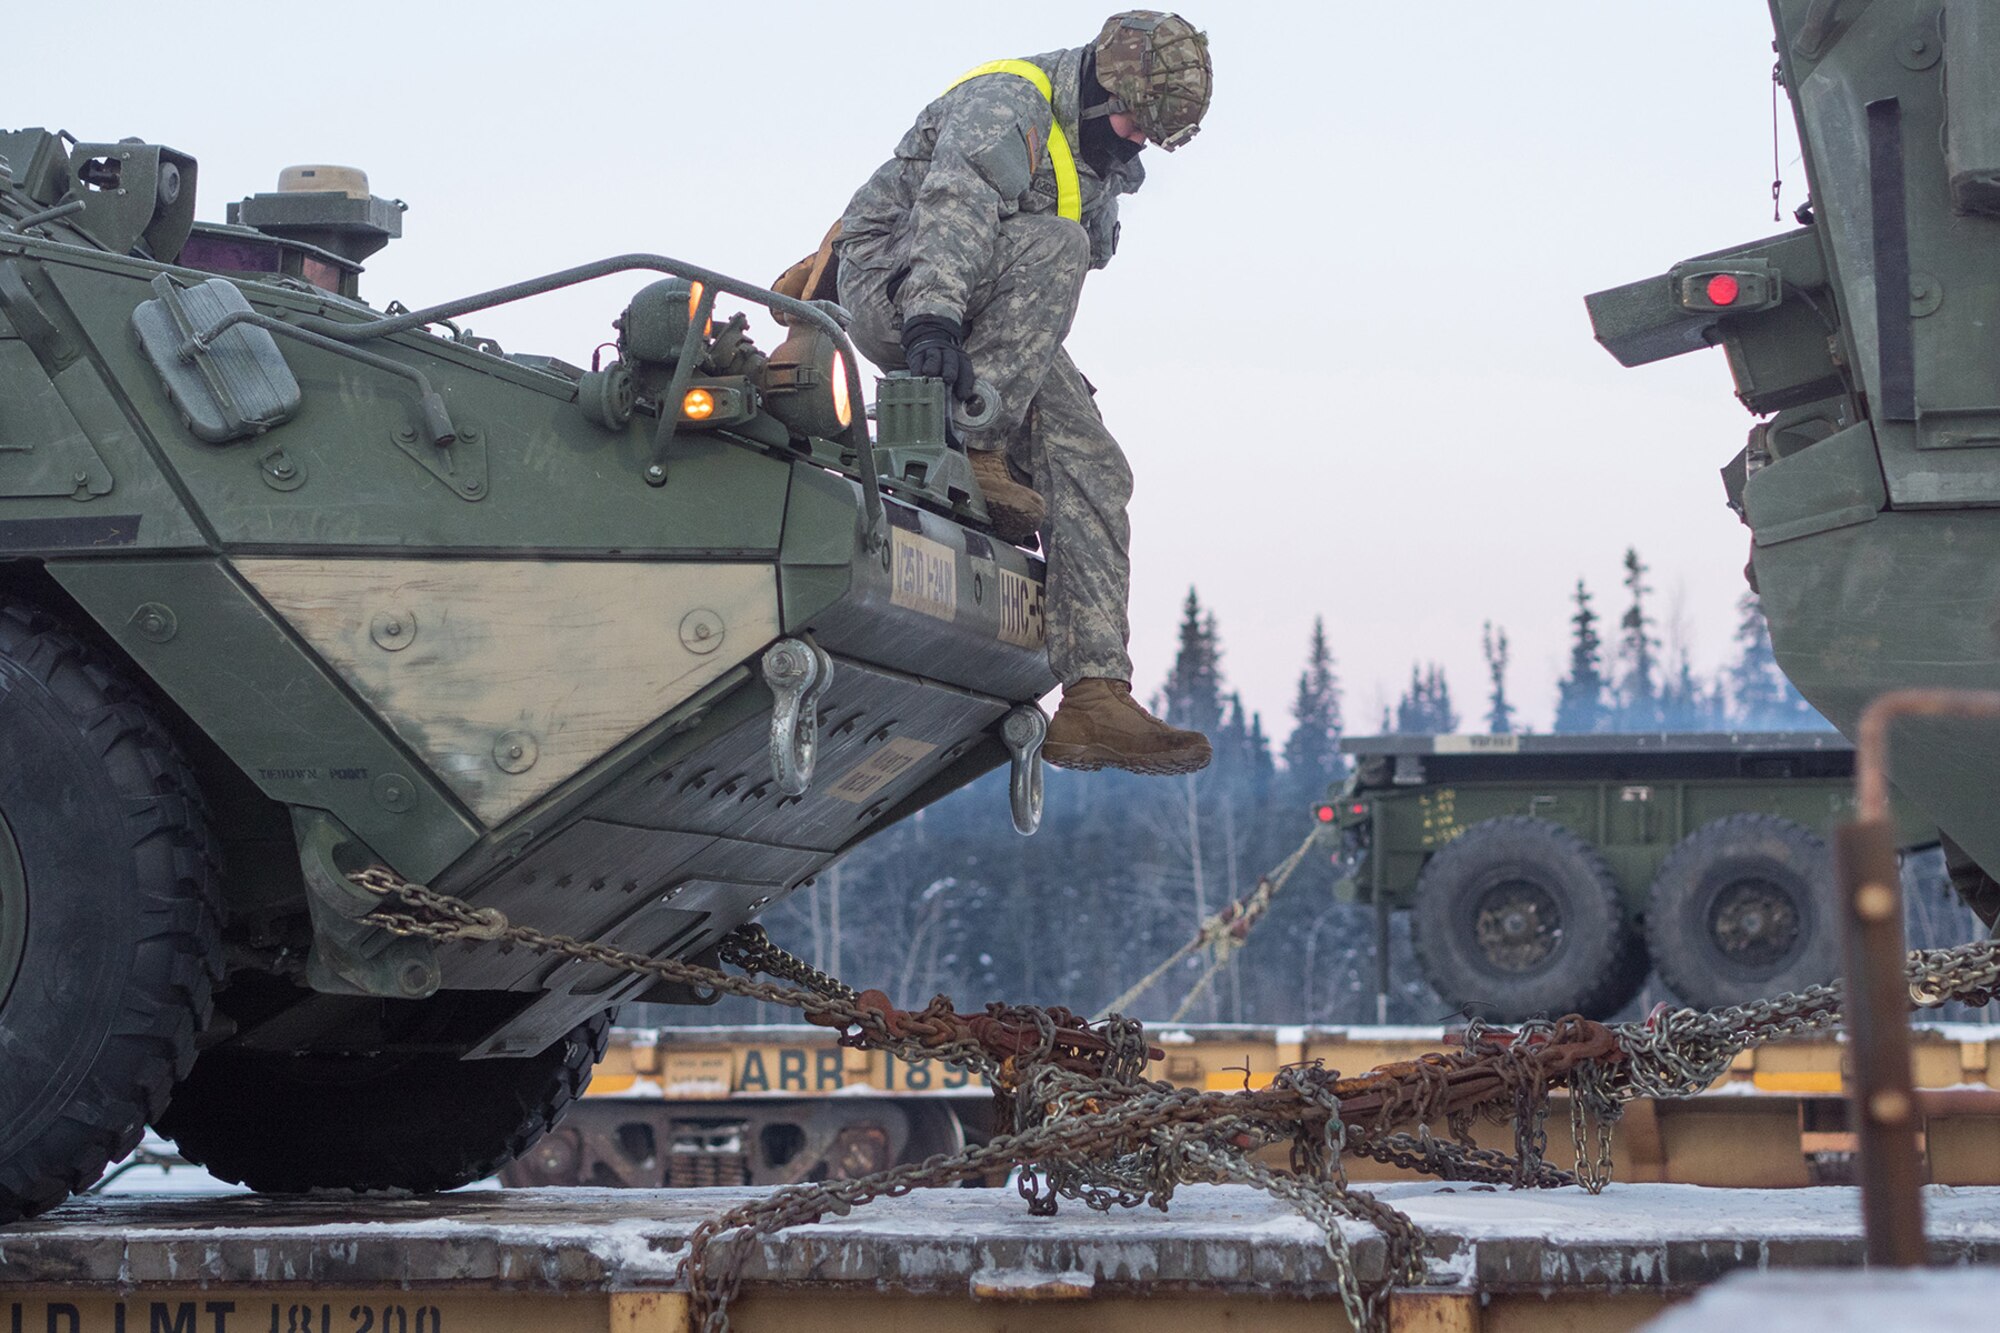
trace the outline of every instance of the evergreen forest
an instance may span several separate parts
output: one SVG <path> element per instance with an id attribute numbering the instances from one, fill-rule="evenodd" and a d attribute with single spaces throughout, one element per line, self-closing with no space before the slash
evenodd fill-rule
<path id="1" fill-rule="evenodd" d="M 1303 645 L 1295 696 L 1282 726 L 1271 727 L 1229 688 L 1222 622 L 1191 587 L 1183 603 L 1175 661 L 1151 707 L 1176 724 L 1205 730 L 1215 741 L 1216 761 L 1202 774 L 1171 779 L 1048 769 L 1043 825 L 1033 838 L 1013 831 L 1002 768 L 874 838 L 762 917 L 775 942 L 855 985 L 883 989 L 900 1005 L 919 1006 L 940 991 L 973 1011 L 992 999 L 1060 1005 L 1093 1015 L 1191 941 L 1203 922 L 1254 892 L 1261 877 L 1295 851 L 1311 827 L 1312 809 L 1345 774 L 1340 737 L 1378 733 L 1373 720 L 1349 726 L 1336 655 L 1321 620 Z M 1372 909 L 1335 900 L 1335 866 L 1315 847 L 1254 930 L 1223 958 L 1198 948 L 1125 1008 L 1148 1021 L 1441 1024 L 1456 1018 L 1420 979 L 1401 916 L 1391 920 L 1390 991 L 1378 1002 Z M 1755 595 L 1741 597 L 1733 654 L 1718 674 L 1696 673 L 1684 645 L 1662 637 L 1652 610 L 1648 566 L 1628 550 L 1620 612 L 1608 623 L 1581 579 L 1571 595 L 1570 653 L 1553 708 L 1556 732 L 1796 730 L 1828 726 L 1779 671 Z M 1508 691 L 1509 642 L 1504 626 L 1482 627 L 1486 679 L 1456 701 L 1442 667 L 1418 659 L 1399 701 L 1379 719 L 1381 733 L 1516 732 L 1520 712 Z M 1911 947 L 1974 939 L 1977 922 L 1952 893 L 1935 852 L 1908 858 Z M 710 1010 L 643 1006 L 645 1021 L 680 1023 L 792 1021 L 793 1016 L 732 999 Z M 1671 996 L 1655 978 L 1630 1008 L 1635 1014 Z"/>

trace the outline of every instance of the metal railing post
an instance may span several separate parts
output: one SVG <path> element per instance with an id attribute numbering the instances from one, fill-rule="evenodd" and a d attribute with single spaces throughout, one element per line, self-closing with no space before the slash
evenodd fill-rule
<path id="1" fill-rule="evenodd" d="M 1867 1263 L 1879 1266 L 1921 1266 L 1927 1261 L 1917 1137 L 1919 1123 L 1912 1079 L 1909 1016 L 1912 1001 L 1905 973 L 1904 908 L 1889 796 L 1888 754 L 1891 724 L 1904 717 L 2000 718 L 2000 692 L 1941 689 L 1909 689 L 1882 694 L 1861 714 L 1856 735 L 1856 819 L 1836 832 L 1835 861 L 1845 953 L 1845 1017 L 1851 1052 L 1850 1102 L 1857 1138 Z"/>

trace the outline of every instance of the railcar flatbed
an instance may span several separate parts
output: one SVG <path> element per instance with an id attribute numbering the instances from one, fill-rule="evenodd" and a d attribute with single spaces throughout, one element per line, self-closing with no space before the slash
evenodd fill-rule
<path id="1" fill-rule="evenodd" d="M 464 1333 L 471 1331 L 678 1333 L 689 1328 L 681 1261 L 694 1228 L 726 1206 L 763 1196 L 762 1190 L 579 1190 L 471 1191 L 416 1199 L 356 1196 L 79 1198 L 34 1221 L 0 1230 L 0 1329 L 25 1333 L 182 1333 Z M 767 1330 L 1045 1330 L 1344 1329 L 1333 1263 L 1321 1233 L 1280 1203 L 1245 1187 L 1187 1187 L 1166 1215 L 1146 1208 L 1100 1215 L 1068 1203 L 1054 1219 L 1033 1218 L 1010 1192 L 930 1189 L 762 1241 L 731 1319 L 739 1333 Z M 1494 1333 L 1531 1327 L 1630 1329 L 1732 1271 L 1858 1266 L 1863 1245 L 1857 1192 L 1839 1187 L 1719 1190 L 1686 1185 L 1616 1184 L 1597 1197 L 1573 1188 L 1515 1193 L 1426 1183 L 1371 1186 L 1422 1226 L 1434 1247 L 1427 1286 L 1396 1293 L 1392 1326 Z M 1950 1266 L 2000 1266 L 2000 1188 L 1932 1188 L 1926 1195 L 1932 1262 Z M 1385 1246 L 1368 1226 L 1345 1228 L 1363 1280 L 1380 1278 Z"/>

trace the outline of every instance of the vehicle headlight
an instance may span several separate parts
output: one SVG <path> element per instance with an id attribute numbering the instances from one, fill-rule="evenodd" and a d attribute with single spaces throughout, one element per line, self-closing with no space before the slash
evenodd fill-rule
<path id="1" fill-rule="evenodd" d="M 759 380 L 764 410 L 784 424 L 794 436 L 832 438 L 844 432 L 854 420 L 846 360 L 836 339 L 822 329 L 804 323 L 793 327 L 785 341 L 772 352 Z"/>

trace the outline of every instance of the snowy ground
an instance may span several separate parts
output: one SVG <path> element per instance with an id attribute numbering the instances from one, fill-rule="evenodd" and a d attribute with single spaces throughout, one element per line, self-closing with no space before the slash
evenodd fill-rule
<path id="1" fill-rule="evenodd" d="M 243 1193 L 244 1187 L 219 1180 L 196 1165 L 172 1164 L 158 1160 L 177 1158 L 174 1145 L 149 1131 L 137 1151 L 122 1162 L 113 1165 L 93 1193 L 109 1195 L 154 1194 L 202 1195 Z"/>
<path id="2" fill-rule="evenodd" d="M 198 1166 L 179 1162 L 174 1145 L 149 1131 L 134 1154 L 108 1169 L 104 1179 L 92 1193 L 107 1195 L 171 1194 L 200 1196 L 246 1193 L 245 1187 L 218 1179 Z M 466 1189 L 498 1189 L 503 1187 L 496 1176 L 466 1185 Z"/>
<path id="3" fill-rule="evenodd" d="M 1988 1267 L 1910 1270 L 1813 1270 L 1732 1274 L 1645 1327 L 1646 1333 L 1714 1333 L 1718 1330 L 1755 1329 L 1760 1333 L 1883 1333 L 1904 1329 L 1941 1330 L 1991 1328 L 2000 1316 L 2000 1271 Z"/>

